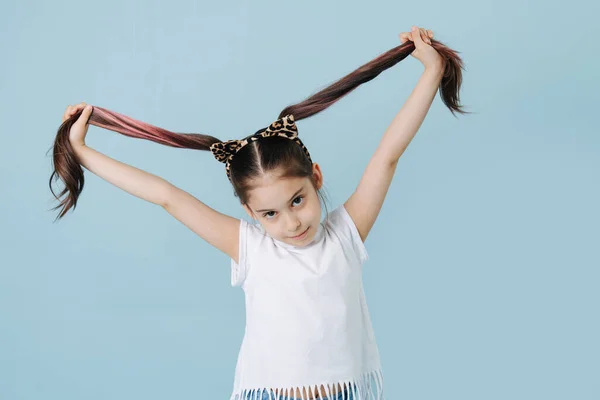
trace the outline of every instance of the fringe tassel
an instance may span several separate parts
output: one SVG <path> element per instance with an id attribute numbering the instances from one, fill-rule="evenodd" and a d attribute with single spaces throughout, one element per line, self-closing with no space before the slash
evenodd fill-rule
<path id="1" fill-rule="evenodd" d="M 328 382 L 317 385 L 313 385 L 295 388 L 287 388 L 279 390 L 274 390 L 266 388 L 244 389 L 231 395 L 230 400 L 307 400 L 310 398 L 317 400 L 385 400 L 383 383 L 383 376 L 381 368 L 373 371 L 361 374 L 359 378 L 354 380 L 342 381 L 335 383 Z M 326 397 L 319 397 L 319 389 L 322 384 L 324 386 Z M 343 391 L 333 394 L 334 390 L 339 385 Z M 301 398 L 294 397 L 297 388 L 300 391 Z"/>

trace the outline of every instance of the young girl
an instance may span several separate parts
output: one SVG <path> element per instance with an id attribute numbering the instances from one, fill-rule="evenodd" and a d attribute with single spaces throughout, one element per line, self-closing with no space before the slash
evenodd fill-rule
<path id="1" fill-rule="evenodd" d="M 431 30 L 415 28 L 400 34 L 401 44 L 306 100 L 283 110 L 276 121 L 241 140 L 222 141 L 209 135 L 174 133 L 99 107 L 82 104 L 67 107 L 54 144 L 54 171 L 50 179 L 50 190 L 53 177 L 57 174 L 65 184 L 59 218 L 76 205 L 84 180 L 81 166 L 131 194 L 159 205 L 209 243 L 231 257 L 231 284 L 245 290 L 246 328 L 236 367 L 232 399 L 383 399 L 383 380 L 379 354 L 366 303 L 361 276 L 362 264 L 369 258 L 364 243 L 378 215 L 400 157 L 418 130 L 439 88 L 443 101 L 452 112 L 465 113 L 458 104 L 462 62 L 453 50 L 434 40 Z M 320 190 L 323 183 L 323 174 L 299 138 L 295 122 L 320 112 L 357 87 L 411 54 L 424 64 L 424 71 L 414 90 L 383 136 L 355 191 L 345 203 L 327 214 L 325 221 L 321 222 Z M 246 213 L 259 223 L 254 224 L 219 213 L 184 191 L 158 177 L 110 158 L 84 145 L 88 124 L 170 146 L 210 151 L 218 161 L 225 163 L 226 173 Z"/>

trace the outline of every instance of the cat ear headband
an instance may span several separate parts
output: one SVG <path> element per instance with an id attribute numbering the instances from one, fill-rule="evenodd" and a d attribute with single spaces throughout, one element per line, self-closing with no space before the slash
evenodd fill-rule
<path id="1" fill-rule="evenodd" d="M 274 136 L 283 137 L 295 141 L 304 151 L 309 160 L 312 162 L 309 152 L 298 137 L 298 131 L 292 114 L 288 114 L 270 124 L 269 126 L 258 131 L 254 134 L 243 139 L 237 140 L 237 139 L 214 143 L 210 147 L 211 152 L 217 160 L 226 164 L 226 170 L 227 176 L 231 181 L 230 170 L 230 163 L 236 153 L 242 148 L 253 141 Z"/>

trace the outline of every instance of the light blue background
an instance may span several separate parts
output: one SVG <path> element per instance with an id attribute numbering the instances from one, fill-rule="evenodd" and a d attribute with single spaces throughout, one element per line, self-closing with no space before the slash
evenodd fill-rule
<path id="1" fill-rule="evenodd" d="M 366 243 L 371 258 L 365 265 L 365 287 L 382 359 L 387 399 L 600 399 L 599 241 L 600 170 L 598 124 L 598 5 L 594 2 L 529 2 L 255 1 L 155 1 L 51 2 L 11 0 L 0 5 L 1 80 L 1 137 L 0 400 L 140 399 L 227 399 L 232 389 L 235 364 L 244 329 L 243 291 L 230 287 L 229 259 L 157 206 L 130 195 L 86 171 L 86 184 L 77 209 L 55 225 L 48 182 L 51 171 L 51 146 L 66 106 L 85 101 L 176 132 L 207 133 L 225 140 L 243 137 L 274 121 L 284 106 L 300 101 L 400 43 L 397 35 L 414 24 L 433 30 L 438 40 L 461 52 L 466 68 L 461 100 L 474 115 L 454 118 L 437 96 L 423 125 L 402 158 L 380 215 Z M 379 139 L 414 87 L 423 67 L 411 56 L 318 115 L 298 122 L 301 137 L 324 172 L 330 210 L 346 200 L 355 188 Z M 177 149 L 130 138 L 92 126 L 87 138 L 88 145 L 112 157 L 165 178 L 220 211 L 239 218 L 245 215 L 231 192 L 223 167 L 209 153 Z"/>

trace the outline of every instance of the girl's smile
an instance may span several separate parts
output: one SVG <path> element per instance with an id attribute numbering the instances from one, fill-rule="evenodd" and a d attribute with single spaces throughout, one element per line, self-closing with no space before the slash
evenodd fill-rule
<path id="1" fill-rule="evenodd" d="M 310 230 L 310 225 L 304 232 L 297 236 L 291 237 L 291 239 L 300 240 L 304 239 L 307 235 L 309 228 Z"/>

